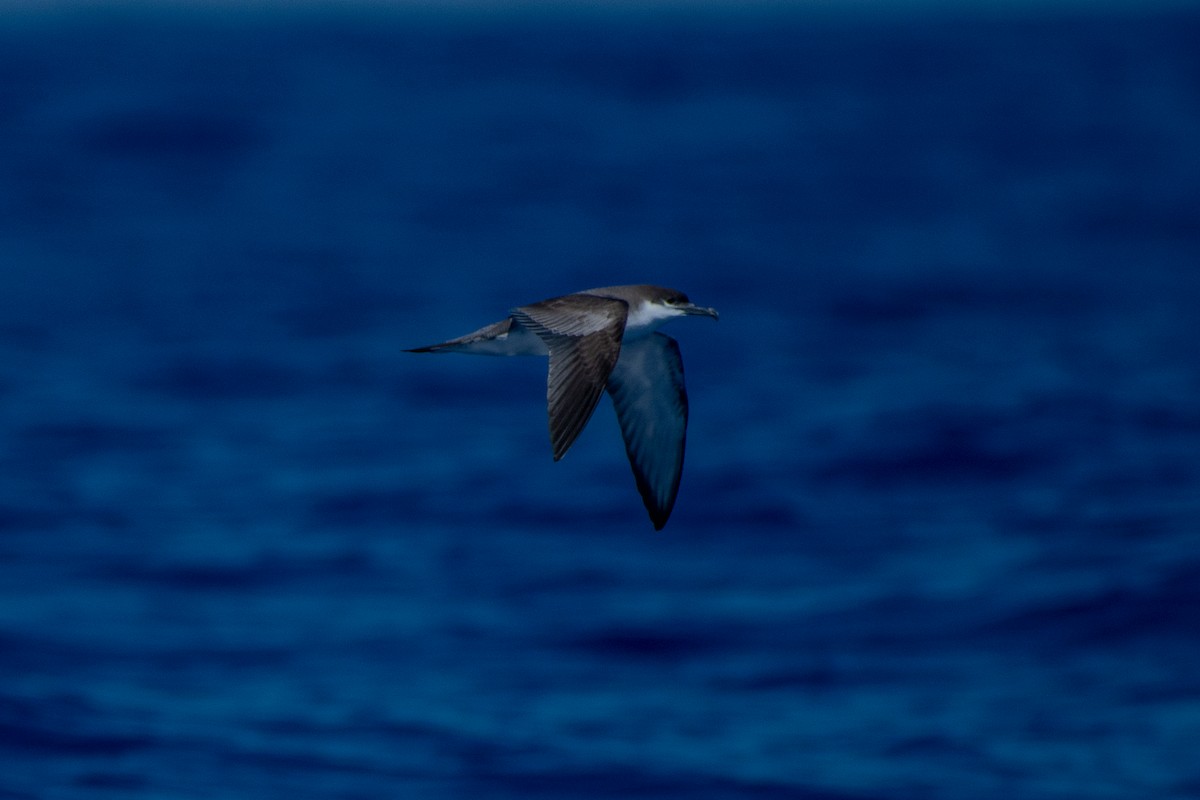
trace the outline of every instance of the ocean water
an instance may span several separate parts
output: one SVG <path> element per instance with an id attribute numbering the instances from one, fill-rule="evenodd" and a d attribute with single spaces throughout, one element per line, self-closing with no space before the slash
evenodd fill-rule
<path id="1" fill-rule="evenodd" d="M 1200 15 L 1184 7 L 938 10 L 862 6 L 746 11 L 687 5 L 650 10 L 281 9 L 248 11 L 5 7 L 0 26 L 0 798 L 805 798 L 809 800 L 1200 798 Z M 403 354 L 500 319 L 510 307 L 593 286 L 645 282 L 677 287 L 723 316 L 670 324 L 683 352 L 692 404 L 687 463 L 673 520 L 656 534 L 642 510 L 607 399 L 567 458 L 553 464 L 545 429 L 544 361 Z"/>

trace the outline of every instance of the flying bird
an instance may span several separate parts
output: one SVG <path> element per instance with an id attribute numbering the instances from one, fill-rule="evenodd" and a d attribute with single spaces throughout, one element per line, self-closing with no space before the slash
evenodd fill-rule
<path id="1" fill-rule="evenodd" d="M 549 357 L 547 392 L 550 441 L 555 462 L 563 457 L 584 429 L 606 388 L 612 398 L 637 486 L 656 531 L 666 524 L 676 500 L 683 465 L 688 408 L 682 361 L 677 341 L 656 330 L 665 322 L 680 316 L 718 317 L 717 310 L 694 305 L 683 292 L 651 285 L 627 285 L 592 289 L 514 308 L 505 319 L 458 338 L 406 352 L 455 352 L 485 355 L 533 355 Z"/>

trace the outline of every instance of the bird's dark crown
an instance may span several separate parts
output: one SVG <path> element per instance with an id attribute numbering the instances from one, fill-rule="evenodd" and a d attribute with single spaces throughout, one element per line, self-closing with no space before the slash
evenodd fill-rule
<path id="1" fill-rule="evenodd" d="M 607 297 L 611 297 L 629 302 L 636 298 L 643 299 L 648 302 L 672 305 L 683 305 L 691 303 L 686 294 L 677 290 L 653 285 L 625 285 L 599 288 L 586 291 L 590 294 Z"/>

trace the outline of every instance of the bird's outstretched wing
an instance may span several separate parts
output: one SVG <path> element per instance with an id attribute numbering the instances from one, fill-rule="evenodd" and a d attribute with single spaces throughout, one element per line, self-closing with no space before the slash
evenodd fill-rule
<path id="1" fill-rule="evenodd" d="M 622 348 L 619 360 L 607 379 L 607 389 L 612 397 L 639 492 L 656 530 L 661 529 L 669 518 L 678 492 L 684 457 L 688 408 L 681 355 L 676 341 L 660 332 L 649 336 L 626 342 Z"/>
<path id="2" fill-rule="evenodd" d="M 592 414 L 620 355 L 628 305 L 622 300 L 585 295 L 569 295 L 514 309 L 511 315 L 516 322 L 537 334 L 549 349 L 549 368 L 547 390 L 549 427 L 554 460 L 560 460 L 579 436 Z"/>

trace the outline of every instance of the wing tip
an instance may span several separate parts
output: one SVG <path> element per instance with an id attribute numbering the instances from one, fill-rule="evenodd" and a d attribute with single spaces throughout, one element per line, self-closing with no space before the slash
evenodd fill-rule
<path id="1" fill-rule="evenodd" d="M 651 502 L 648 498 L 644 498 L 645 502 L 645 506 L 651 521 L 656 531 L 662 530 L 666 525 L 672 513 L 674 504 L 674 497 L 666 506 L 660 506 L 655 502 Z"/>
<path id="2" fill-rule="evenodd" d="M 578 434 L 574 437 L 570 437 L 566 435 L 561 431 L 557 432 L 552 429 L 550 439 L 552 454 L 554 462 L 558 462 L 566 455 Z"/>

